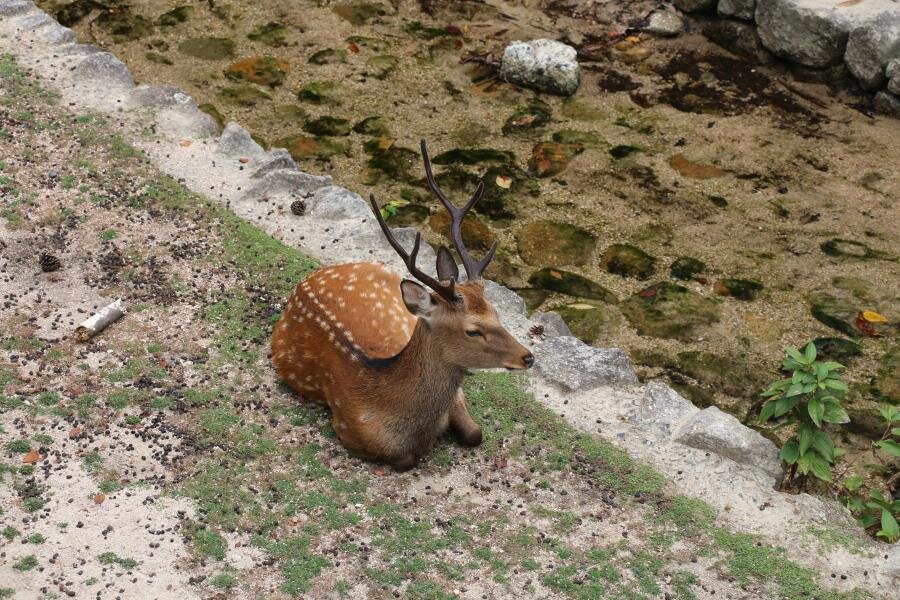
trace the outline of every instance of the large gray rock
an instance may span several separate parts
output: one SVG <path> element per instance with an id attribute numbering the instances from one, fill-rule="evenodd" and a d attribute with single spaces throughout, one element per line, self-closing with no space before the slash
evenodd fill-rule
<path id="1" fill-rule="evenodd" d="M 664 438 L 669 438 L 679 423 L 701 411 L 690 402 L 680 395 L 663 382 L 659 381 L 653 381 L 647 384 L 643 397 L 636 407 L 629 415 L 630 421 L 641 426 L 650 425 L 659 431 Z"/>
<path id="2" fill-rule="evenodd" d="M 55 49 L 55 53 L 60 55 L 75 56 L 84 56 L 102 52 L 102 49 L 95 45 L 89 44 L 69 43 L 67 44 L 63 44 Z"/>
<path id="3" fill-rule="evenodd" d="M 865 89 L 876 89 L 886 82 L 885 69 L 888 63 L 900 56 L 900 4 L 895 11 L 878 16 L 868 24 L 853 29 L 849 35 L 844 60 L 851 72 Z"/>
<path id="4" fill-rule="evenodd" d="M 569 391 L 588 390 L 605 384 L 636 384 L 638 379 L 627 356 L 620 348 L 595 348 L 574 337 L 563 336 L 548 340 L 535 349 L 536 358 L 534 367 L 538 374 L 551 383 Z"/>
<path id="5" fill-rule="evenodd" d="M 708 19 L 702 25 L 701 31 L 705 37 L 731 52 L 745 57 L 758 63 L 766 64 L 772 61 L 772 55 L 762 44 L 754 24 L 742 21 L 730 19 Z"/>
<path id="6" fill-rule="evenodd" d="M 24 14 L 35 8 L 35 6 L 31 1 L 21 0 L 0 0 L 0 15 L 5 16 L 10 16 Z"/>
<path id="7" fill-rule="evenodd" d="M 258 179 L 270 172 L 283 169 L 288 170 L 299 171 L 298 167 L 288 151 L 282 148 L 276 148 L 269 151 L 264 157 L 259 160 L 259 165 L 251 176 L 254 179 Z"/>
<path id="8" fill-rule="evenodd" d="M 897 117 L 900 117 L 900 98 L 886 91 L 880 91 L 875 95 L 874 102 L 875 108 L 881 113 Z"/>
<path id="9" fill-rule="evenodd" d="M 900 544 L 896 543 L 892 545 L 887 553 L 888 557 L 881 569 L 882 574 L 900 584 Z"/>
<path id="10" fill-rule="evenodd" d="M 503 54 L 500 71 L 500 78 L 514 84 L 556 94 L 573 95 L 580 84 L 580 70 L 577 60 L 577 51 L 572 47 L 554 40 L 544 39 L 537 39 L 527 42 L 515 41 L 508 45 Z"/>
<path id="11" fill-rule="evenodd" d="M 315 176 L 296 170 L 278 169 L 269 172 L 259 179 L 245 192 L 243 199 L 257 201 L 279 196 L 308 197 L 321 188 L 333 185 L 332 177 L 328 176 Z"/>
<path id="12" fill-rule="evenodd" d="M 88 55 L 72 69 L 72 78 L 77 87 L 90 87 L 96 94 L 108 96 L 110 92 L 122 92 L 127 91 L 134 87 L 133 79 L 127 67 L 113 55 L 107 52 L 99 52 Z"/>
<path id="13" fill-rule="evenodd" d="M 548 339 L 565 336 L 573 336 L 572 332 L 562 317 L 557 312 L 537 312 L 532 314 L 531 320 L 543 327 L 542 335 L 544 339 Z"/>
<path id="14" fill-rule="evenodd" d="M 889 92 L 896 95 L 900 95 L 900 57 L 891 61 L 886 68 L 885 74 L 888 79 L 887 88 Z"/>
<path id="15" fill-rule="evenodd" d="M 255 141 L 251 137 L 248 131 L 235 122 L 229 122 L 221 134 L 217 148 L 217 152 L 232 158 L 245 158 L 260 159 L 266 154 L 264 149 Z"/>
<path id="16" fill-rule="evenodd" d="M 763 437 L 757 432 L 743 425 L 734 417 L 714 407 L 709 407 L 696 413 L 680 425 L 674 435 L 675 441 L 694 448 L 709 451 L 755 469 L 768 478 L 772 485 L 776 484 L 783 474 L 779 453 L 774 443 Z"/>
<path id="17" fill-rule="evenodd" d="M 306 202 L 307 209 L 306 214 L 312 217 L 335 220 L 373 217 L 372 209 L 359 195 L 339 186 L 332 185 L 319 188 Z"/>
<path id="18" fill-rule="evenodd" d="M 76 38 L 75 32 L 71 29 L 60 25 L 55 22 L 38 30 L 38 36 L 44 41 L 50 44 L 67 44 L 73 42 Z"/>
<path id="19" fill-rule="evenodd" d="M 484 285 L 485 289 L 484 296 L 495 308 L 499 313 L 504 314 L 524 316 L 526 311 L 526 306 L 524 300 L 517 294 L 508 288 L 490 280 L 484 280 Z"/>
<path id="20" fill-rule="evenodd" d="M 717 13 L 721 16 L 734 17 L 746 20 L 753 20 L 756 6 L 756 0 L 719 0 L 717 7 Z"/>
<path id="21" fill-rule="evenodd" d="M 188 94 L 177 88 L 170 86 L 140 85 L 133 89 L 129 96 L 129 101 L 132 106 L 157 109 L 188 105 L 193 104 L 193 99 Z"/>
<path id="22" fill-rule="evenodd" d="M 711 9 L 716 4 L 716 0 L 674 0 L 674 5 L 679 9 L 685 12 L 705 12 Z"/>
<path id="23" fill-rule="evenodd" d="M 34 31 L 40 28 L 48 26 L 55 21 L 50 16 L 43 12 L 38 12 L 20 17 L 13 22 L 17 30 L 24 31 Z"/>
<path id="24" fill-rule="evenodd" d="M 657 35 L 670 37 L 679 35 L 683 31 L 684 25 L 682 19 L 673 13 L 668 11 L 658 11 L 651 14 L 648 20 L 648 25 L 644 27 L 644 31 Z"/>

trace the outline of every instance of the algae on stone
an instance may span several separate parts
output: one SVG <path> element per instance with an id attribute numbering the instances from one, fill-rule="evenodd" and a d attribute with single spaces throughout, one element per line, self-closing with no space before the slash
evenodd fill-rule
<path id="1" fill-rule="evenodd" d="M 286 38 L 287 29 L 285 25 L 279 22 L 269 22 L 257 27 L 246 36 L 251 40 L 256 41 L 271 47 L 281 47 L 286 45 L 285 36 Z"/>
<path id="2" fill-rule="evenodd" d="M 567 265 L 581 266 L 586 264 L 594 252 L 596 244 L 596 236 L 581 228 L 570 224 L 547 220 L 539 220 L 528 224 L 516 234 L 518 250 L 521 257 L 526 263 L 535 266 L 548 266 L 557 267 Z"/>
<path id="3" fill-rule="evenodd" d="M 288 62 L 272 56 L 253 56 L 231 64 L 224 72 L 225 76 L 233 80 L 241 80 L 273 88 L 283 84 L 289 67 Z"/>
<path id="4" fill-rule="evenodd" d="M 717 322 L 720 317 L 720 309 L 716 302 L 682 286 L 668 282 L 661 282 L 650 286 L 635 294 L 622 303 L 622 312 L 640 335 L 691 341 L 699 337 L 704 326 Z"/>
<path id="5" fill-rule="evenodd" d="M 337 94 L 339 87 L 337 83 L 329 81 L 313 81 L 303 86 L 297 93 L 298 99 L 307 102 L 318 105 L 329 104 L 340 104 Z"/>
<path id="6" fill-rule="evenodd" d="M 181 42 L 177 49 L 182 53 L 195 58 L 212 61 L 229 59 L 234 57 L 235 47 L 234 41 L 226 38 L 205 36 L 207 37 L 201 37 L 189 38 Z"/>
<path id="7" fill-rule="evenodd" d="M 351 128 L 348 120 L 336 117 L 328 116 L 323 116 L 316 119 L 308 121 L 304 126 L 304 130 L 314 135 L 337 136 L 346 136 L 350 134 Z"/>
<path id="8" fill-rule="evenodd" d="M 599 300 L 613 305 L 619 301 L 615 294 L 600 284 L 580 275 L 563 270 L 546 267 L 535 272 L 529 277 L 528 282 L 532 287 L 553 291 L 575 297 Z"/>
<path id="9" fill-rule="evenodd" d="M 365 135 L 380 137 L 384 137 L 390 135 L 389 125 L 390 121 L 388 118 L 380 116 L 372 116 L 364 118 L 353 126 L 353 131 Z"/>
<path id="10" fill-rule="evenodd" d="M 605 339 L 614 337 L 620 329 L 622 324 L 622 317 L 617 308 L 608 305 L 589 302 L 581 302 L 554 307 L 553 311 L 558 313 L 563 319 L 576 337 L 589 344 L 602 343 Z"/>
<path id="11" fill-rule="evenodd" d="M 656 259 L 637 247 L 627 244 L 613 244 L 601 256 L 600 264 L 608 272 L 626 277 L 631 277 L 641 279 L 647 279 L 654 273 Z"/>
<path id="12" fill-rule="evenodd" d="M 254 106 L 261 101 L 266 100 L 272 100 L 270 95 L 249 84 L 240 84 L 229 86 L 221 89 L 218 93 L 218 97 L 225 102 L 228 103 L 246 107 Z"/>
<path id="13" fill-rule="evenodd" d="M 670 275 L 674 278 L 684 280 L 691 280 L 696 275 L 703 272 L 706 267 L 704 263 L 696 258 L 688 257 L 678 257 L 672 264 L 670 268 Z"/>
<path id="14" fill-rule="evenodd" d="M 350 146 L 349 142 L 326 137 L 313 137 L 302 135 L 291 135 L 276 141 L 276 146 L 286 148 L 293 158 L 298 161 L 313 159 L 322 159 L 339 154 L 350 155 Z"/>

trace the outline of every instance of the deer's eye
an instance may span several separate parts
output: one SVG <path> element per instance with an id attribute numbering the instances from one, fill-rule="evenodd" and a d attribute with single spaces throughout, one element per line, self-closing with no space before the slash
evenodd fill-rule
<path id="1" fill-rule="evenodd" d="M 470 337 L 478 337 L 484 335 L 478 330 L 466 330 L 466 335 Z"/>

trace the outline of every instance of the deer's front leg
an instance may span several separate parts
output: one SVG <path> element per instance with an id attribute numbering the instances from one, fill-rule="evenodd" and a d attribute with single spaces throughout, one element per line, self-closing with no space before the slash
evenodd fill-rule
<path id="1" fill-rule="evenodd" d="M 467 408 L 465 396 L 461 387 L 457 393 L 449 412 L 449 420 L 451 425 L 460 437 L 463 444 L 470 446 L 477 446 L 481 444 L 482 440 L 482 429 L 473 419 L 469 413 Z"/>

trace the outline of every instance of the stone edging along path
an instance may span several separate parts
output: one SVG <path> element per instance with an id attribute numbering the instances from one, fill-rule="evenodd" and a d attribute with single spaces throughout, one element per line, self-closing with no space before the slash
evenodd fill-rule
<path id="1" fill-rule="evenodd" d="M 846 69 L 864 89 L 875 93 L 876 104 L 884 106 L 888 112 L 900 112 L 900 0 L 674 0 L 675 6 L 687 13 L 716 14 L 720 17 L 754 23 L 761 45 L 778 56 L 809 69 L 827 71 Z"/>
<path id="2" fill-rule="evenodd" d="M 593 348 L 570 336 L 556 315 L 539 315 L 533 321 L 526 318 L 524 301 L 513 292 L 488 281 L 488 293 L 511 332 L 523 341 L 534 323 L 543 323 L 545 341 L 531 340 L 538 361 L 530 383 L 537 398 L 585 432 L 598 433 L 669 477 L 676 492 L 704 500 L 718 510 L 721 521 L 735 529 L 761 535 L 766 541 L 785 547 L 791 558 L 822 573 L 848 573 L 847 581 L 828 579 L 827 584 L 847 588 L 858 586 L 882 593 L 897 583 L 891 579 L 900 574 L 899 551 L 859 535 L 855 553 L 843 546 L 825 545 L 807 532 L 829 530 L 852 536 L 860 530 L 840 504 L 805 494 L 787 495 L 772 490 L 781 473 L 775 445 L 715 407 L 699 410 L 660 381 L 641 386 L 625 354 L 619 349 Z M 191 97 L 175 88 L 134 84 L 129 69 L 112 54 L 76 42 L 74 34 L 26 0 L 0 0 L 0 52 L 8 53 L 73 108 L 103 112 L 128 141 L 146 153 L 159 168 L 197 192 L 219 202 L 273 236 L 326 263 L 372 260 L 386 263 L 401 273 L 405 267 L 383 238 L 366 202 L 358 194 L 334 185 L 331 177 L 303 173 L 283 148 L 264 152 L 237 123 L 230 123 L 221 134 L 211 118 L 199 110 Z M 288 206 L 297 198 L 305 199 L 306 211 L 303 217 L 292 216 Z M 415 231 L 401 228 L 396 237 L 411 246 Z M 425 244 L 421 264 L 434 265 L 434 251 Z"/>

